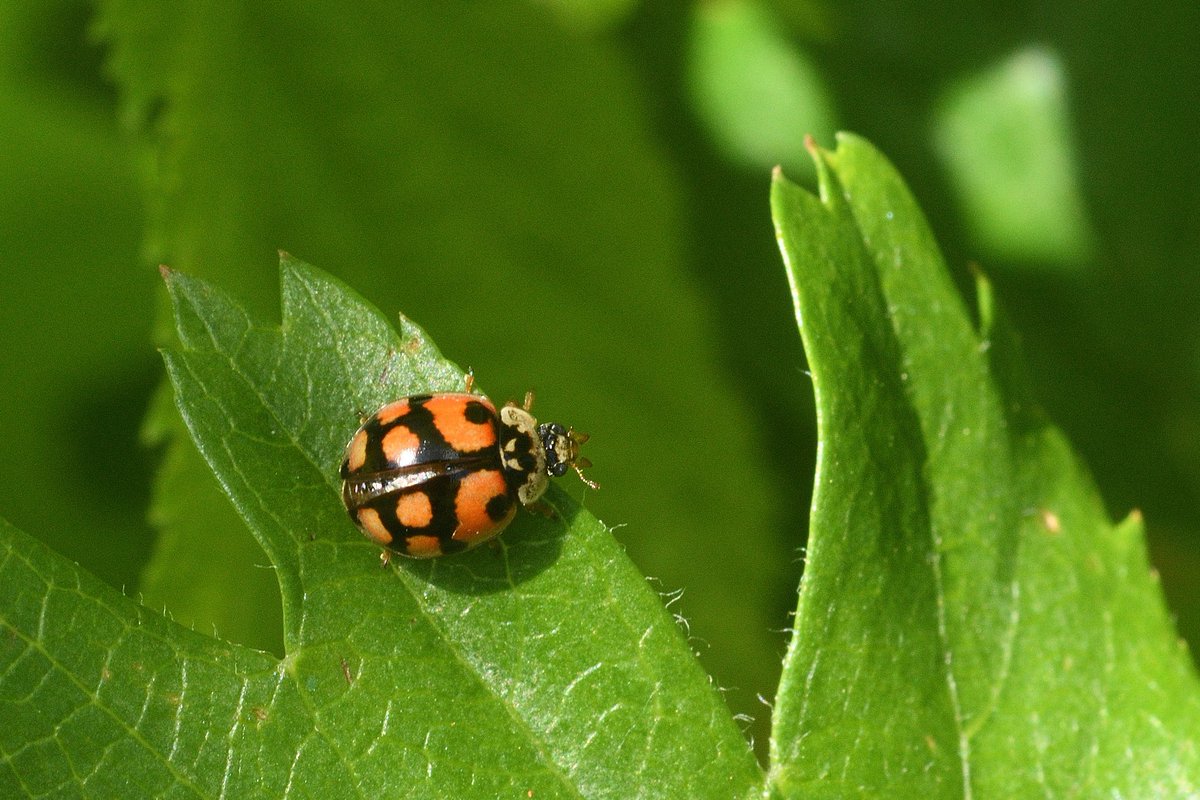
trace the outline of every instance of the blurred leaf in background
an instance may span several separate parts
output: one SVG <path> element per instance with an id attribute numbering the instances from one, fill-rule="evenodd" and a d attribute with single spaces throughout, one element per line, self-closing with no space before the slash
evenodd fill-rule
<path id="1" fill-rule="evenodd" d="M 947 90 L 936 111 L 933 141 L 960 202 L 964 222 L 981 258 L 1040 266 L 1052 269 L 1078 269 L 1093 257 L 1093 238 L 1085 212 L 1077 177 L 1078 159 L 1066 102 L 1066 81 L 1059 58 L 1042 48 L 1029 48 L 1017 53 L 996 66 L 958 82 Z"/>
<path id="2" fill-rule="evenodd" d="M 601 32 L 610 30 L 629 17 L 637 7 L 639 0 L 534 0 L 534 4 L 543 6 L 555 14 L 566 26 L 585 31 Z"/>
<path id="3" fill-rule="evenodd" d="M 378 306 L 410 313 L 499 400 L 537 389 L 539 411 L 588 429 L 601 492 L 576 495 L 617 531 L 641 569 L 681 597 L 697 649 L 735 710 L 760 717 L 750 733 L 764 740 L 759 694 L 771 696 L 787 628 L 808 510 L 779 503 L 798 484 L 807 491 L 814 446 L 811 397 L 769 222 L 764 165 L 793 162 L 802 133 L 837 123 L 874 141 L 907 177 L 962 283 L 967 261 L 984 261 L 1024 338 L 1038 394 L 1093 468 L 1114 516 L 1142 507 L 1155 559 L 1184 634 L 1200 641 L 1200 268 L 1200 158 L 1200 74 L 1194 66 L 1200 7 L 1160 0 L 1133 12 L 1111 0 L 982 8 L 932 0 L 908 4 L 785 2 L 640 3 L 521 0 L 418 9 L 307 4 L 186 6 L 114 0 L 6 5 L 0 9 L 0 174 L 7 189 L 0 207 L 0 433 L 8 454 L 0 470 L 0 512 L 120 587 L 143 575 L 147 601 L 209 631 L 271 649 L 273 618 L 238 628 L 227 585 L 273 598 L 273 580 L 240 522 L 178 438 L 159 454 L 139 447 L 136 435 L 158 375 L 152 341 L 154 266 L 162 260 L 231 287 L 259 313 L 275 313 L 274 252 L 281 247 L 344 276 Z M 152 515 L 163 533 L 153 559 L 145 517 L 152 461 L 164 456 Z M 169 417 L 155 416 L 147 430 L 162 444 L 172 441 Z M 1019 217 L 1011 204 L 1032 186 L 1043 187 Z M 1027 75 L 1029 55 L 1053 57 Z"/>
<path id="4" fill-rule="evenodd" d="M 142 192 L 137 182 L 132 151 L 117 122 L 115 93 L 99 76 L 102 51 L 86 34 L 92 10 L 88 3 L 0 3 L 0 251 L 0 443 L 0 515 L 36 534 L 115 585 L 133 587 L 150 543 L 144 516 L 151 459 L 135 437 L 159 368 L 148 341 L 155 274 L 139 260 Z"/>
<path id="5" fill-rule="evenodd" d="M 802 133 L 828 140 L 835 130 L 833 106 L 816 64 L 798 44 L 790 40 L 768 9 L 751 0 L 712 0 L 694 5 L 689 41 L 688 80 L 691 99 L 698 115 L 726 157 L 730 160 L 764 172 L 779 164 L 800 175 L 813 176 L 812 162 L 803 148 Z"/>

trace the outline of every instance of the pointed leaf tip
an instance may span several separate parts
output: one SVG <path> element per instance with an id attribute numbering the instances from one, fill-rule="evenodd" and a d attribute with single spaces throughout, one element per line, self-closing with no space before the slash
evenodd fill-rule
<path id="1" fill-rule="evenodd" d="M 1079 753 L 1086 752 L 1087 792 L 1161 797 L 1162 774 L 1175 775 L 1176 796 L 1193 796 L 1200 783 L 1200 759 L 1192 744 L 1200 711 L 1194 667 L 1180 649 L 1158 586 L 1149 577 L 1139 513 L 1114 527 L 1088 475 L 1061 435 L 1036 413 L 1014 339 L 982 270 L 976 272 L 982 332 L 974 326 L 916 201 L 893 166 L 862 137 L 839 133 L 836 151 L 815 150 L 821 202 L 780 181 L 773 186 L 772 207 L 814 383 L 820 443 L 804 578 L 773 716 L 771 796 L 798 797 L 817 783 L 830 795 L 940 796 L 1062 794 L 1079 788 Z"/>
<path id="2" fill-rule="evenodd" d="M 331 275 L 285 254 L 281 259 L 283 309 L 279 325 L 254 318 L 224 294 L 181 273 L 175 279 L 177 325 L 187 344 L 170 356 L 170 375 L 191 434 L 273 564 L 280 579 L 286 653 L 299 655 L 285 672 L 287 689 L 310 692 L 314 705 L 299 708 L 290 728 L 303 736 L 316 728 L 311 709 L 340 704 L 337 725 L 388 733 L 335 777 L 340 780 L 392 781 L 404 753 L 423 752 L 432 726 L 438 732 L 438 760 L 505 760 L 505 771 L 487 774 L 488 785 L 464 794 L 453 770 L 434 770 L 435 796 L 488 797 L 516 794 L 509 781 L 521 781 L 520 794 L 590 796 L 595 786 L 618 786 L 608 794 L 630 796 L 648 774 L 672 796 L 713 797 L 746 796 L 761 778 L 752 754 L 661 603 L 601 524 L 564 497 L 554 498 L 564 522 L 523 518 L 506 534 L 503 557 L 482 551 L 440 565 L 404 564 L 381 574 L 372 545 L 353 530 L 340 499 L 338 465 L 358 423 L 355 412 L 406 395 L 462 386 L 461 371 L 441 357 L 417 326 L 405 321 L 400 337 L 380 312 Z M 255 784 L 281 795 L 283 787 L 268 782 L 296 757 L 290 741 L 260 758 L 240 743 L 228 745 Z M 347 696 L 339 659 L 353 660 L 354 693 Z M 415 669 L 422 673 L 422 690 L 411 692 L 406 682 Z M 405 714 L 392 713 L 393 698 L 402 698 Z M 711 790 L 736 781 L 737 793 Z M 645 711 L 662 701 L 661 717 Z M 412 780 L 427 779 L 422 762 Z"/>

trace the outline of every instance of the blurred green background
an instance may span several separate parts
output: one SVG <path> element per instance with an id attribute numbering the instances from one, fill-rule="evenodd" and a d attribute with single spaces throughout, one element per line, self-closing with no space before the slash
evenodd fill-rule
<path id="1" fill-rule="evenodd" d="M 131 0 L 91 3 L 50 1 L 0 3 L 0 442 L 0 514 L 149 605 L 238 642 L 279 650 L 277 598 L 265 560 L 171 420 L 156 351 L 166 315 L 154 268 L 160 261 L 220 283 L 268 319 L 277 319 L 277 248 L 339 275 L 386 312 L 404 311 L 499 400 L 537 389 L 539 414 L 586 429 L 599 493 L 571 480 L 567 488 L 608 524 L 686 623 L 697 653 L 760 744 L 801 571 L 815 444 L 811 394 L 767 206 L 770 167 L 811 184 L 804 133 L 831 147 L 835 129 L 852 129 L 877 143 L 910 181 L 963 287 L 972 261 L 985 267 L 1022 332 L 1039 394 L 1093 469 L 1113 515 L 1145 511 L 1153 559 L 1184 637 L 1200 643 L 1200 197 L 1199 8 L 1193 2 L 1012 4 L 817 2 L 550 0 L 458 4 L 220 3 L 180 5 Z"/>

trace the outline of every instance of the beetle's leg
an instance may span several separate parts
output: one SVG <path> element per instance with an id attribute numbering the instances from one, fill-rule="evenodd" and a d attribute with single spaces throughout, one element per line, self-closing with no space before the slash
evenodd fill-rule
<path id="1" fill-rule="evenodd" d="M 534 401 L 534 393 L 532 390 L 528 390 L 525 395 L 523 405 L 523 409 L 527 412 L 531 411 L 532 406 Z"/>
<path id="2" fill-rule="evenodd" d="M 550 504 L 543 500 L 539 499 L 525 506 L 531 512 L 536 513 L 549 519 L 555 519 L 559 517 L 557 510 Z"/>
<path id="3" fill-rule="evenodd" d="M 470 394 L 474 394 L 474 384 L 475 380 L 473 370 L 469 369 L 465 376 L 465 393 Z"/>

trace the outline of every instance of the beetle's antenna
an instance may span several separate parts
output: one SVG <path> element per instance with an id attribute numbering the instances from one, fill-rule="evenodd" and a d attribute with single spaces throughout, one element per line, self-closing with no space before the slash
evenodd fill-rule
<path id="1" fill-rule="evenodd" d="M 572 468 L 583 482 L 593 490 L 599 490 L 600 486 L 598 483 L 590 479 L 583 474 L 582 469 L 584 467 L 591 466 L 590 462 L 583 464 L 572 464 Z"/>

